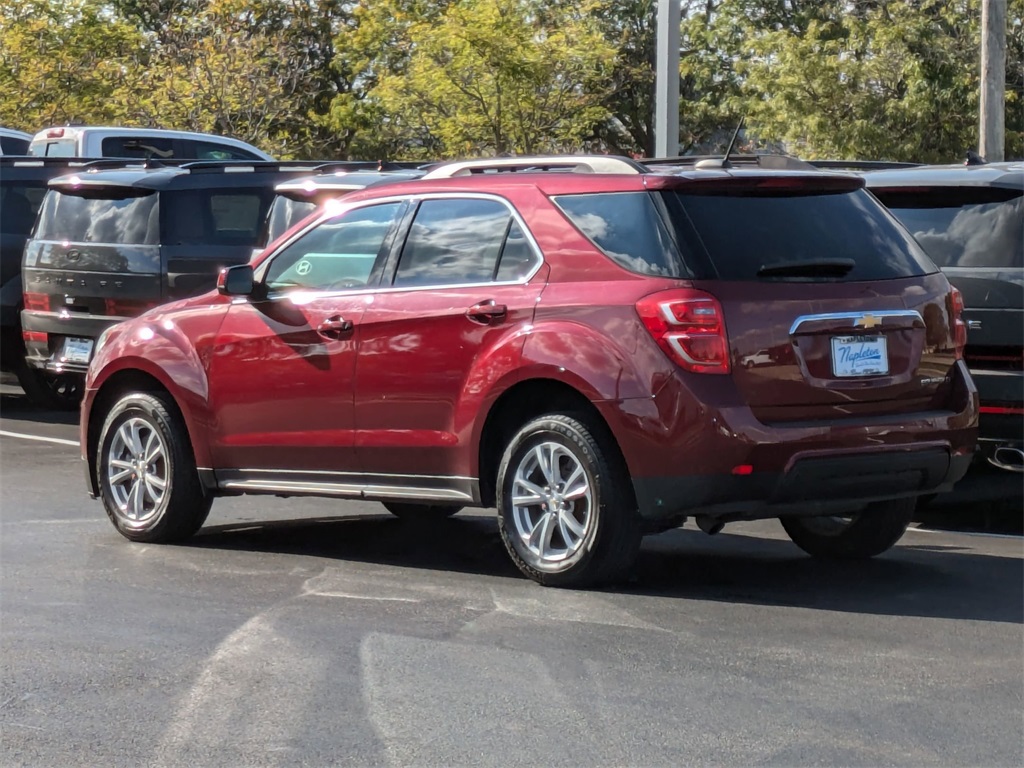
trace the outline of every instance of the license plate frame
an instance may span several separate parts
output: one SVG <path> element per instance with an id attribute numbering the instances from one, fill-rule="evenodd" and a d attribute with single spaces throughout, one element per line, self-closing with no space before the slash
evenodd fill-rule
<path id="1" fill-rule="evenodd" d="M 61 362 L 77 364 L 88 364 L 91 358 L 94 344 L 94 339 L 75 337 L 66 337 L 61 347 L 60 358 Z"/>
<path id="2" fill-rule="evenodd" d="M 889 375 L 889 362 L 886 337 L 882 335 L 864 336 L 831 336 L 832 372 L 836 378 L 858 378 L 872 376 Z"/>

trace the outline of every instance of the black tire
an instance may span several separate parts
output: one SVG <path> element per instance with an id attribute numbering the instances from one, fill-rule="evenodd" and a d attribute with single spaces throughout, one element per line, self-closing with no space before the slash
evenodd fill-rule
<path id="1" fill-rule="evenodd" d="M 156 393 L 130 393 L 116 402 L 105 418 L 98 443 L 96 462 L 97 481 L 102 501 L 109 518 L 119 532 L 132 541 L 158 543 L 178 542 L 191 537 L 206 521 L 212 501 L 201 486 L 188 433 L 180 415 L 169 396 Z M 118 432 L 124 427 L 130 432 L 133 425 L 137 426 L 141 435 L 155 434 L 160 440 L 160 457 L 152 462 L 142 471 L 145 477 L 159 476 L 165 485 L 159 500 L 147 497 L 145 488 L 148 484 L 135 479 L 139 473 L 135 469 L 127 480 L 111 483 L 112 461 L 134 464 L 129 451 L 114 450 L 119 454 L 117 459 L 112 458 L 111 449 L 117 439 L 119 447 L 126 445 Z M 124 506 L 118 497 L 125 494 L 124 484 L 139 488 L 141 516 L 133 520 L 128 509 L 134 498 L 129 492 Z M 124 467 L 113 466 L 123 474 Z M 151 509 L 144 509 L 148 499 Z"/>
<path id="2" fill-rule="evenodd" d="M 383 502 L 383 506 L 392 514 L 401 519 L 414 520 L 434 520 L 443 519 L 457 514 L 464 507 L 455 505 L 436 505 L 390 502 Z"/>
<path id="3" fill-rule="evenodd" d="M 78 374 L 51 374 L 29 366 L 21 360 L 14 371 L 22 388 L 30 402 L 39 407 L 52 410 L 74 410 L 79 407 L 84 389 L 84 377 Z"/>
<path id="4" fill-rule="evenodd" d="M 508 553 L 522 573 L 542 585 L 578 588 L 614 583 L 626 578 L 635 563 L 642 537 L 642 529 L 628 472 L 613 440 L 601 426 L 592 426 L 580 415 L 547 415 L 529 422 L 511 440 L 502 456 L 497 475 L 497 498 L 499 530 Z M 545 500 L 549 507 L 538 504 L 514 506 L 513 490 L 518 484 L 516 472 L 526 473 L 536 449 L 542 451 L 551 444 L 559 451 L 558 467 L 575 465 L 581 468 L 591 495 L 568 502 L 558 496 Z M 524 524 L 532 522 L 531 508 L 536 510 L 537 520 L 533 530 L 540 528 L 543 517 L 552 516 L 548 526 L 555 526 L 553 515 L 558 514 L 558 529 L 546 537 L 552 543 L 556 534 L 564 546 L 565 558 L 562 562 L 547 561 L 529 547 Z M 563 515 L 573 515 L 573 521 L 582 528 L 574 548 L 568 540 L 576 531 L 562 527 Z M 571 488 L 558 485 L 558 494 Z M 561 510 L 556 513 L 550 509 L 556 506 Z"/>
<path id="5" fill-rule="evenodd" d="M 803 517 L 781 518 L 781 523 L 793 542 L 808 554 L 817 557 L 837 559 L 864 559 L 876 556 L 890 549 L 902 537 L 911 521 L 915 510 L 916 499 L 910 498 L 875 503 L 848 519 L 832 517 Z"/>

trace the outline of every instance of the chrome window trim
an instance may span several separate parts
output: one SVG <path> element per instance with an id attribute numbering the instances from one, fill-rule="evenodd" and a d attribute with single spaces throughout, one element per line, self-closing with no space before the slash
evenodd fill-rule
<path id="1" fill-rule="evenodd" d="M 829 313 L 802 315 L 796 318 L 789 330 L 790 335 L 795 334 L 803 324 L 813 322 L 845 320 L 851 320 L 851 328 L 857 328 L 857 321 L 867 316 L 883 319 L 888 318 L 900 318 L 916 320 L 924 326 L 923 316 L 917 310 L 863 310 L 865 311 Z"/>
<path id="2" fill-rule="evenodd" d="M 326 210 L 309 225 L 280 246 L 258 266 L 255 282 L 261 283 L 270 264 L 279 254 L 297 240 L 326 220 L 367 206 L 398 202 L 416 203 L 424 200 L 443 199 L 480 199 L 496 201 L 504 205 L 523 232 L 534 255 L 534 265 L 523 279 L 512 281 L 488 281 L 453 284 L 440 284 L 397 287 L 392 284 L 344 291 L 328 291 L 295 289 L 267 294 L 268 300 L 278 300 L 300 295 L 307 301 L 336 296 L 354 296 L 370 294 L 496 286 L 527 285 L 545 263 L 542 251 L 525 221 L 513 205 L 503 197 L 494 194 L 473 192 L 437 192 L 433 193 L 411 193 L 403 195 L 393 195 L 348 203 L 340 200 L 335 203 L 344 208 L 329 215 Z"/>

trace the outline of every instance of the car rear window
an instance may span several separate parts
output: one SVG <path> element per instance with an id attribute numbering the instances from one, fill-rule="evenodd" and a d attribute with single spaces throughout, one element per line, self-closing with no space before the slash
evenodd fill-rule
<path id="1" fill-rule="evenodd" d="M 715 190 L 701 195 L 688 191 L 664 191 L 670 214 L 683 241 L 693 243 L 696 251 L 705 253 L 717 278 L 738 281 L 776 279 L 757 276 L 764 268 L 776 265 L 795 265 L 794 272 L 804 263 L 852 261 L 852 268 L 841 276 L 831 275 L 828 280 L 857 281 L 902 278 L 935 272 L 935 267 L 914 240 L 889 218 L 882 206 L 862 189 L 851 191 L 832 191 L 792 188 L 783 190 Z M 821 280 L 811 272 L 800 280 Z"/>
<path id="2" fill-rule="evenodd" d="M 942 267 L 1024 267 L 1024 190 L 989 187 L 935 187 L 921 189 L 881 189 L 872 191 L 907 228 L 936 264 Z"/>
<path id="3" fill-rule="evenodd" d="M 155 244 L 159 242 L 159 212 L 158 195 L 152 194 L 141 197 L 129 197 L 124 199 L 86 198 L 50 190 L 45 197 L 40 215 L 36 239 L 43 240 L 98 243 L 107 244 Z"/>
<path id="4" fill-rule="evenodd" d="M 624 192 L 556 196 L 553 200 L 576 227 L 611 259 L 620 266 L 631 271 L 652 276 L 689 277 L 664 221 L 657 209 L 657 198 L 646 192 Z"/>

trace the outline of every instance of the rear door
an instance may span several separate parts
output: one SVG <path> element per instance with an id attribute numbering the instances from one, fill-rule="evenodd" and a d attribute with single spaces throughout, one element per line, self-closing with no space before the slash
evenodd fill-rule
<path id="1" fill-rule="evenodd" d="M 757 416 L 767 422 L 918 411 L 938 407 L 950 386 L 949 371 L 955 360 L 953 314 L 947 283 L 916 244 L 860 186 L 859 180 L 833 176 L 776 178 L 754 176 L 707 184 L 697 182 L 665 196 L 688 260 L 702 262 L 698 271 L 715 279 L 694 282 L 695 287 L 708 291 L 722 302 L 729 339 L 734 382 Z"/>
<path id="2" fill-rule="evenodd" d="M 382 484 L 428 486 L 432 483 L 442 490 L 460 486 L 469 472 L 466 447 L 479 400 L 489 388 L 488 374 L 509 369 L 507 357 L 521 352 L 524 327 L 531 323 L 546 271 L 541 268 L 541 256 L 524 224 L 506 201 L 487 195 L 426 198 L 419 203 L 398 259 L 390 287 L 383 286 L 362 317 L 356 381 L 357 452 L 362 470 Z M 496 358 L 493 367 L 486 364 L 489 357 Z"/>

